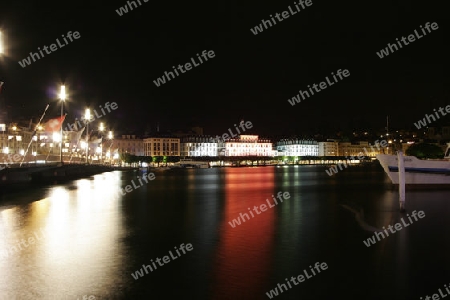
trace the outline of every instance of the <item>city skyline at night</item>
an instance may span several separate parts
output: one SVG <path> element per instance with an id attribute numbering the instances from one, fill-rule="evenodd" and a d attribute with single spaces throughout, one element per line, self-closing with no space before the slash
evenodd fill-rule
<path id="1" fill-rule="evenodd" d="M 46 104 L 50 104 L 49 113 L 58 114 L 58 87 L 64 83 L 70 92 L 66 105 L 68 119 L 75 119 L 88 107 L 92 108 L 109 101 L 118 103 L 119 108 L 109 121 L 115 126 L 126 124 L 128 131 L 142 131 L 157 124 L 171 131 L 199 125 L 212 133 L 224 131 L 238 119 L 244 118 L 252 121 L 262 135 L 303 134 L 336 129 L 352 130 L 356 127 L 374 129 L 384 127 L 386 116 L 390 115 L 392 128 L 410 128 L 427 111 L 449 104 L 448 75 L 443 64 L 448 47 L 444 41 L 445 21 L 437 13 L 436 3 L 420 9 L 420 16 L 429 22 L 421 22 L 414 18 L 419 12 L 405 5 L 409 13 L 401 25 L 397 25 L 396 12 L 373 7 L 373 16 L 383 12 L 383 22 L 377 22 L 375 17 L 352 16 L 352 23 L 344 15 L 334 16 L 332 10 L 351 11 L 351 4 L 315 3 L 255 36 L 249 29 L 276 12 L 281 12 L 293 4 L 288 1 L 277 4 L 261 3 L 257 6 L 241 3 L 239 13 L 231 14 L 216 4 L 208 5 L 209 14 L 202 14 L 203 5 L 197 4 L 180 4 L 171 13 L 176 22 L 167 22 L 159 12 L 169 10 L 170 4 L 146 3 L 120 16 L 115 11 L 125 3 L 118 1 L 105 4 L 92 4 L 87 11 L 82 3 L 74 3 L 70 8 L 50 6 L 49 2 L 22 6 L 14 2 L 3 4 L 0 13 L 0 29 L 5 46 L 0 61 L 0 80 L 5 82 L 0 98 L 0 102 L 8 108 L 11 117 L 38 117 Z M 338 69 L 348 70 L 350 77 L 319 92 L 291 108 L 288 100 L 313 83 L 320 83 Z M 427 23 L 438 24 L 440 28 L 381 59 L 376 54 L 388 44 Z M 206 49 L 216 56 L 181 74 L 158 87 L 153 82 L 176 66 L 185 64 Z M 52 45 L 57 37 L 64 46 L 23 68 L 18 63 L 44 45 Z M 63 41 L 69 32 L 77 33 L 78 39 Z M 335 25 L 331 28 L 319 22 L 324 18 Z M 231 47 L 230 40 L 240 44 L 238 48 Z"/>

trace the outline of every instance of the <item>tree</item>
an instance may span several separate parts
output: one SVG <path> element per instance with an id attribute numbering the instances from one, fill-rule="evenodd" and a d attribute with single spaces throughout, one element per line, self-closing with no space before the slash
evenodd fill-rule
<path id="1" fill-rule="evenodd" d="M 157 163 L 158 168 L 159 167 L 159 163 L 163 161 L 163 157 L 161 156 L 154 156 L 152 157 L 153 163 Z"/>
<path id="2" fill-rule="evenodd" d="M 120 154 L 120 158 L 123 162 L 127 163 L 131 163 L 132 161 L 131 155 L 128 153 L 122 153 Z"/>
<path id="3" fill-rule="evenodd" d="M 174 163 L 180 161 L 180 157 L 178 156 L 167 156 L 167 162 Z"/>
<path id="4" fill-rule="evenodd" d="M 434 144 L 424 143 L 417 143 L 419 144 L 414 144 L 409 147 L 406 151 L 406 155 L 410 156 L 414 156 L 420 159 L 424 159 L 429 158 L 434 159 L 439 158 L 443 158 L 444 154 L 442 148 Z"/>

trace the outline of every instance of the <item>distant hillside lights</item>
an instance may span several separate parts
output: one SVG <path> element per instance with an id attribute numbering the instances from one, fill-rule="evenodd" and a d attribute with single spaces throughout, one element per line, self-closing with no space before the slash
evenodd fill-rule
<path id="1" fill-rule="evenodd" d="M 67 36 L 62 35 L 65 44 L 61 44 L 58 37 L 56 40 L 57 44 L 58 44 L 59 48 L 58 48 L 56 44 L 51 44 L 50 47 L 44 46 L 42 50 L 39 46 L 38 49 L 39 53 L 35 53 L 31 52 L 29 56 L 21 61 L 18 62 L 21 67 L 24 68 L 32 63 L 31 61 L 32 59 L 34 63 L 37 59 L 44 57 L 43 49 L 47 53 L 45 54 L 50 54 L 55 51 L 63 47 L 69 43 L 66 38 L 67 37 L 71 42 L 75 41 L 72 39 L 78 39 L 81 37 L 79 31 L 75 31 L 72 35 L 72 31 L 68 31 Z M 48 49 L 52 50 L 49 53 Z M 38 56 L 40 52 L 41 56 Z"/>

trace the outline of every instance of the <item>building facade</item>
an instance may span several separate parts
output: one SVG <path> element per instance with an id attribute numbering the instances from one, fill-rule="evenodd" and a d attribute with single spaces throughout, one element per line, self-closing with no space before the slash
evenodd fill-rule
<path id="1" fill-rule="evenodd" d="M 309 140 L 287 139 L 282 139 L 277 144 L 277 150 L 279 156 L 319 156 L 319 149 L 318 142 L 313 140 Z"/>
<path id="2" fill-rule="evenodd" d="M 273 150 L 273 143 L 269 140 L 259 139 L 259 135 L 240 135 L 239 138 L 226 140 L 224 144 L 224 155 L 227 156 L 276 156 L 276 150 Z"/>
<path id="3" fill-rule="evenodd" d="M 339 156 L 352 156 L 356 157 L 360 155 L 371 157 L 375 157 L 379 154 L 392 154 L 393 145 L 386 142 L 387 147 L 382 147 L 381 143 L 373 144 L 366 141 L 361 141 L 357 142 L 343 142 L 339 143 Z"/>
<path id="4" fill-rule="evenodd" d="M 194 157 L 209 156 L 214 157 L 219 156 L 219 152 L 220 142 L 215 138 L 207 136 L 192 136 L 190 137 L 186 137 L 181 139 L 181 156 L 186 157 Z"/>
<path id="5" fill-rule="evenodd" d="M 144 151 L 143 149 L 144 156 L 180 156 L 181 147 L 180 146 L 180 139 L 172 137 L 151 137 L 143 139 L 143 145 Z"/>
<path id="6" fill-rule="evenodd" d="M 318 142 L 318 156 L 339 156 L 339 144 L 337 141 L 333 140 L 328 140 L 324 142 Z"/>
<path id="7" fill-rule="evenodd" d="M 128 153 L 132 155 L 141 156 L 145 156 L 144 145 L 144 139 L 138 138 L 134 135 L 122 135 L 122 138 L 115 138 L 111 140 L 105 140 L 103 144 L 104 148 L 108 147 L 111 153 L 115 153 L 122 154 Z"/>

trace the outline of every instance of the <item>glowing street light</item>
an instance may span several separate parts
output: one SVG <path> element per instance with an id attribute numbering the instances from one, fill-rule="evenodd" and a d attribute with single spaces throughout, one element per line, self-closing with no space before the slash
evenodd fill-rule
<path id="1" fill-rule="evenodd" d="M 105 131 L 103 130 L 105 129 L 103 123 L 100 123 L 99 130 L 99 131 L 103 132 L 101 131 Z"/>
<path id="2" fill-rule="evenodd" d="M 63 105 L 66 98 L 65 86 L 63 85 L 62 84 L 60 92 L 61 106 L 61 121 L 63 117 Z M 60 148 L 60 162 L 63 163 L 62 155 L 63 139 L 63 125 L 62 127 L 63 122 L 61 123 L 60 134 L 61 139 Z"/>

